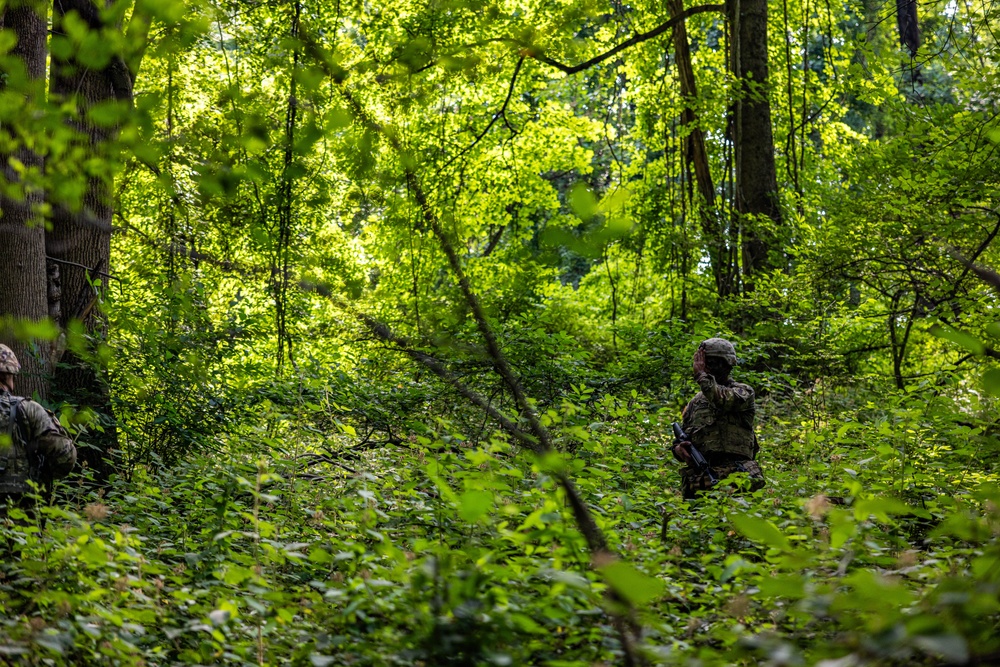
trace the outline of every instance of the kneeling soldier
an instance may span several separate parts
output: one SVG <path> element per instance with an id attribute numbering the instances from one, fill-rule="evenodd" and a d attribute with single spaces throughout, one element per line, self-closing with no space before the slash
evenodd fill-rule
<path id="1" fill-rule="evenodd" d="M 734 345 L 722 338 L 711 338 L 701 343 L 694 356 L 692 366 L 695 380 L 702 390 L 686 405 L 683 414 L 683 430 L 691 441 L 676 444 L 673 449 L 674 457 L 689 465 L 681 471 L 683 496 L 687 499 L 695 498 L 698 492 L 710 488 L 716 483 L 707 471 L 699 471 L 694 465 L 689 448 L 692 443 L 701 452 L 719 481 L 734 473 L 741 472 L 748 474 L 752 491 L 761 488 L 765 483 L 762 471 L 755 460 L 759 448 L 754 431 L 755 409 L 753 388 L 746 384 L 733 381 L 729 374 L 737 362 Z"/>
<path id="2" fill-rule="evenodd" d="M 76 463 L 76 448 L 56 417 L 38 403 L 29 399 L 12 395 L 15 375 L 20 372 L 20 365 L 12 350 L 0 343 L 0 518 L 5 516 L 8 502 L 23 506 L 31 505 L 25 494 L 31 491 L 30 480 L 38 484 L 44 484 L 68 474 Z"/>

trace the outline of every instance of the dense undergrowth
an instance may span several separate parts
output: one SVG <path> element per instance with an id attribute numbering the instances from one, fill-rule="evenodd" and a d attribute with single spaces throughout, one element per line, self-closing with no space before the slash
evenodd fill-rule
<path id="1" fill-rule="evenodd" d="M 264 416 L 258 432 L 229 445 L 234 452 L 285 452 L 194 460 L 174 467 L 143 465 L 98 494 L 72 482 L 60 490 L 61 500 L 33 517 L 16 514 L 1 530 L 5 556 L 0 567 L 0 660 L 16 665 L 290 664 L 295 665 L 620 665 L 622 656 L 600 593 L 608 583 L 639 606 L 647 650 L 661 664 L 892 664 L 989 663 L 1000 656 L 1000 490 L 996 485 L 997 428 L 972 388 L 955 381 L 897 393 L 859 383 L 846 387 L 821 383 L 760 401 L 765 488 L 751 495 L 721 490 L 694 504 L 681 500 L 667 442 L 674 404 L 656 409 L 638 395 L 595 398 L 584 391 L 546 414 L 561 443 L 561 456 L 537 460 L 488 431 L 475 439 L 440 420 L 388 444 L 290 426 L 279 413 Z M 625 563 L 593 563 L 550 474 L 568 468 Z"/>

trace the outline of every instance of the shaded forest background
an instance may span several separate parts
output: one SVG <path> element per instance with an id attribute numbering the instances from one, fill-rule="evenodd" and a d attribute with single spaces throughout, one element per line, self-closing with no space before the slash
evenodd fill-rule
<path id="1" fill-rule="evenodd" d="M 0 656 L 24 664 L 605 664 L 988 664 L 999 659 L 998 439 L 1000 250 L 1000 9 L 991 1 L 863 2 L 732 0 L 726 3 L 456 0 L 307 2 L 7 1 L 0 44 L 0 245 L 2 334 L 25 364 L 18 391 L 57 407 L 80 447 L 81 469 L 63 484 L 53 505 L 1 528 L 11 558 L 0 573 Z M 699 340 L 720 334 L 738 343 L 738 378 L 756 387 L 766 489 L 689 504 L 679 497 L 668 428 L 693 393 L 689 362 Z"/>

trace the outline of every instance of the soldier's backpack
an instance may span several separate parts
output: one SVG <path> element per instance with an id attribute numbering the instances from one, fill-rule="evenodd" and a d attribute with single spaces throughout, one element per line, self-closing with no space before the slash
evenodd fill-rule
<path id="1" fill-rule="evenodd" d="M 20 405 L 24 398 L 7 394 L 0 396 L 0 495 L 22 494 L 31 490 L 28 481 L 32 476 L 31 463 L 23 427 L 20 418 Z"/>

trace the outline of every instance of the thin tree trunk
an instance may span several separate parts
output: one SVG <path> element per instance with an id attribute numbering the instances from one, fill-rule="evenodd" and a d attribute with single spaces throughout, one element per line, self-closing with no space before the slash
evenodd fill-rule
<path id="1" fill-rule="evenodd" d="M 697 91 L 685 21 L 681 21 L 675 26 L 673 35 L 675 59 L 683 104 L 681 123 L 683 131 L 687 133 L 685 145 L 685 158 L 694 174 L 696 187 L 700 198 L 698 212 L 705 246 L 708 253 L 717 291 L 720 296 L 726 296 L 732 293 L 731 271 L 727 261 L 728 251 L 725 238 L 716 207 L 716 196 L 704 134 L 699 122 L 698 115 L 692 107 L 697 97 Z M 670 11 L 674 17 L 683 13 L 683 0 L 670 0 Z"/>
<path id="2" fill-rule="evenodd" d="M 44 224 L 39 214 L 42 195 L 40 188 L 21 176 L 11 164 L 12 157 L 29 172 L 41 173 L 43 157 L 24 145 L 9 155 L 0 155 L 6 196 L 0 195 L 0 266 L 4 266 L 4 280 L 0 281 L 0 315 L 5 319 L 39 322 L 48 316 Z M 18 40 L 9 53 L 24 64 L 23 79 L 20 72 L 6 72 L 5 85 L 24 95 L 24 108 L 18 115 L 27 123 L 35 115 L 34 110 L 44 99 L 45 70 L 47 49 L 47 14 L 45 5 L 26 3 L 7 7 L 2 14 L 2 28 L 13 32 Z M 22 371 L 17 380 L 17 393 L 45 398 L 48 392 L 51 341 L 36 341 L 39 354 L 31 353 L 32 341 L 18 339 L 11 328 L 4 327 L 2 340 L 13 348 L 21 363 Z M 11 127 L 11 134 L 17 137 L 17 128 Z"/>
<path id="3" fill-rule="evenodd" d="M 278 236 L 272 263 L 272 289 L 274 294 L 277 353 L 276 372 L 280 376 L 283 370 L 285 357 L 294 365 L 293 340 L 288 325 L 289 292 L 293 233 L 294 178 L 292 171 L 294 164 L 294 147 L 298 107 L 296 76 L 300 57 L 299 47 L 295 44 L 292 58 L 285 124 L 285 144 L 281 177 L 278 189 Z M 297 0 L 293 6 L 293 14 L 290 36 L 293 41 L 298 39 L 301 5 Z"/>

